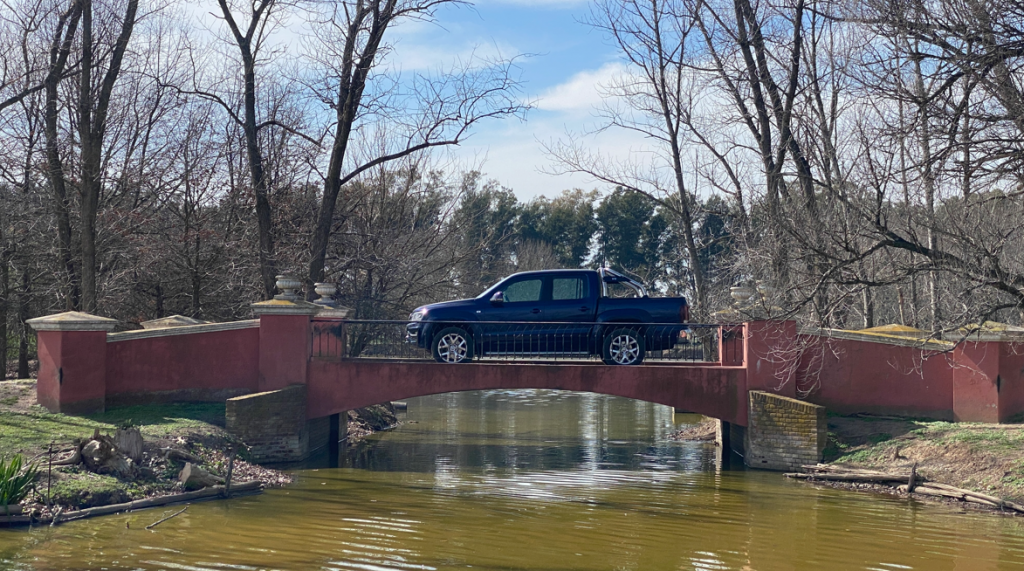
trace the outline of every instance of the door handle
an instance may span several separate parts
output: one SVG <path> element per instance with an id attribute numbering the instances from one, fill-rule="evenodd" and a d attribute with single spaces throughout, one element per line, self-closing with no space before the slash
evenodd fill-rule
<path id="1" fill-rule="evenodd" d="M 589 310 L 589 308 L 587 306 L 583 306 L 578 309 L 582 312 L 590 311 Z"/>
<path id="2" fill-rule="evenodd" d="M 532 313 L 536 314 L 541 313 L 541 309 L 537 308 L 535 308 L 531 310 L 531 314 Z"/>

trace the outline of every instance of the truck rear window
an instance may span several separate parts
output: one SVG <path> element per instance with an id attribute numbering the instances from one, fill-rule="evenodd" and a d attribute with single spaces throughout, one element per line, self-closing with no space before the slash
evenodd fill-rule
<path id="1" fill-rule="evenodd" d="M 589 297 L 589 284 L 588 280 L 582 277 L 570 277 L 566 278 L 554 278 L 552 285 L 552 301 L 585 299 Z"/>

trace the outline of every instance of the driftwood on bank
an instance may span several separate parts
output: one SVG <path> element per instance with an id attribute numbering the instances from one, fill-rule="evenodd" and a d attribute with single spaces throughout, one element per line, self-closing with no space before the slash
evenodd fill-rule
<path id="1" fill-rule="evenodd" d="M 851 468 L 821 464 L 802 467 L 806 472 L 784 474 L 786 477 L 811 481 L 826 481 L 883 484 L 890 484 L 900 492 L 913 493 L 934 497 L 952 499 L 1007 510 L 1024 513 L 1024 505 L 1009 501 L 990 495 L 936 482 L 931 482 L 917 472 L 915 465 L 908 474 L 894 474 L 877 471 Z"/>
<path id="2" fill-rule="evenodd" d="M 221 496 L 223 490 L 221 486 L 216 486 L 206 489 L 178 494 L 148 498 L 120 504 L 90 508 L 76 511 L 66 515 L 61 519 L 61 523 L 90 517 L 159 506 Z M 261 489 L 261 483 L 257 481 L 233 485 L 233 493 L 237 493 L 257 491 Z"/>
<path id="3" fill-rule="evenodd" d="M 807 466 L 802 466 L 805 472 L 784 474 L 788 477 L 799 479 L 855 482 L 870 483 L 881 483 L 896 482 L 905 483 L 910 480 L 910 473 L 904 474 L 894 474 L 871 470 L 847 468 L 822 464 Z M 917 482 L 924 481 L 918 475 Z"/>
<path id="4" fill-rule="evenodd" d="M 185 490 L 195 490 L 218 485 L 224 483 L 223 480 L 214 476 L 208 472 L 188 461 L 178 475 L 178 480 L 182 485 Z"/>
<path id="5" fill-rule="evenodd" d="M 15 525 L 22 525 L 34 523 L 51 524 L 62 523 L 97 516 L 161 506 L 170 504 L 224 497 L 224 486 L 214 486 L 208 488 L 192 492 L 149 498 L 118 504 L 90 508 L 61 514 L 63 507 L 58 508 L 57 513 L 51 518 L 34 518 L 28 515 L 20 516 L 0 517 L 0 524 Z M 244 495 L 261 492 L 262 483 L 257 481 L 235 483 L 231 488 L 231 496 Z"/>
<path id="6" fill-rule="evenodd" d="M 167 516 L 145 527 L 146 530 L 151 530 L 162 523 L 179 515 L 188 510 L 188 506 L 184 506 L 186 507 L 182 509 L 169 516 Z"/>

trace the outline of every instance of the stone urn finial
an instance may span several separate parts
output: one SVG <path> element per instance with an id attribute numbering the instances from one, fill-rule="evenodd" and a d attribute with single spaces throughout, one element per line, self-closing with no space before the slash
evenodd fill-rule
<path id="1" fill-rule="evenodd" d="M 315 292 L 321 297 L 313 302 L 318 305 L 322 305 L 328 307 L 334 307 L 336 302 L 333 297 L 337 290 L 336 284 L 331 283 L 321 282 L 315 284 Z"/>
<path id="2" fill-rule="evenodd" d="M 274 296 L 274 300 L 297 301 L 299 298 L 298 290 L 301 288 L 302 282 L 292 276 L 285 274 L 276 276 L 276 286 L 280 292 L 279 294 Z"/>
<path id="3" fill-rule="evenodd" d="M 764 281 L 758 281 L 756 288 L 762 299 L 767 302 L 775 295 L 776 289 L 768 283 Z"/>

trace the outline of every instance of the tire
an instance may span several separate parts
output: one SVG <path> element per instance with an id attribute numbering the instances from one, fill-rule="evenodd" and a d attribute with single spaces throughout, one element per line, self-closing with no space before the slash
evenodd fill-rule
<path id="1" fill-rule="evenodd" d="M 645 357 L 645 343 L 644 336 L 638 329 L 618 328 L 605 336 L 602 345 L 602 361 L 608 365 L 619 366 L 638 365 L 642 363 Z"/>
<path id="2" fill-rule="evenodd" d="M 474 355 L 473 338 L 463 327 L 447 327 L 436 333 L 431 342 L 431 352 L 434 359 L 440 363 L 453 364 L 470 362 Z"/>

